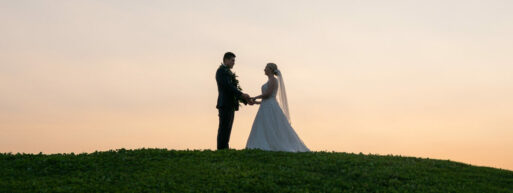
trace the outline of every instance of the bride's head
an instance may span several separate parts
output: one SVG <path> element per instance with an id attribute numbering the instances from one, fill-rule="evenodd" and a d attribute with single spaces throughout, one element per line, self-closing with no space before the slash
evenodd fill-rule
<path id="1" fill-rule="evenodd" d="M 264 69 L 265 74 L 268 75 L 278 75 L 279 70 L 278 69 L 277 65 L 273 63 L 269 63 L 265 66 L 267 67 Z"/>

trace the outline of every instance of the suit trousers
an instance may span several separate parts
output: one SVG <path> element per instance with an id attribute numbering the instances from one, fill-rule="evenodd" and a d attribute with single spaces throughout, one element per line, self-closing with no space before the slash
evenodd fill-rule
<path id="1" fill-rule="evenodd" d="M 230 108 L 226 109 L 220 108 L 219 111 L 219 123 L 217 139 L 217 148 L 218 150 L 225 149 L 229 149 L 229 141 L 233 123 L 235 111 L 234 110 Z"/>

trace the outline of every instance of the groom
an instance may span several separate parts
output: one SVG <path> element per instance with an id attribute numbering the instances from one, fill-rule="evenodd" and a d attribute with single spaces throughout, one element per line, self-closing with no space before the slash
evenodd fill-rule
<path id="1" fill-rule="evenodd" d="M 218 90 L 218 98 L 216 107 L 219 112 L 219 125 L 217 139 L 217 150 L 225 149 L 229 149 L 229 145 L 228 145 L 234 119 L 234 113 L 238 110 L 239 106 L 239 101 L 245 104 L 253 105 L 253 102 L 248 94 L 242 93 L 235 74 L 231 70 L 235 63 L 235 55 L 231 52 L 224 53 L 223 62 L 217 70 L 216 75 L 216 79 Z"/>

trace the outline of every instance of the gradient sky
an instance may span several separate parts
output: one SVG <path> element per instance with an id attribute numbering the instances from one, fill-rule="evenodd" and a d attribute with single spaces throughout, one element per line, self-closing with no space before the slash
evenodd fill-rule
<path id="1" fill-rule="evenodd" d="M 263 72 L 266 62 L 275 62 L 284 74 L 293 126 L 308 147 L 316 151 L 329 151 L 400 155 L 459 161 L 475 165 L 513 169 L 513 11 L 513 2 L 505 0 L 478 1 L 474 0 L 432 1 L 235 1 L 27 1 L 0 1 L 0 152 L 54 153 L 83 152 L 123 148 L 215 149 L 218 120 L 216 108 L 217 91 L 214 75 L 224 52 L 233 51 L 237 56 L 234 69 L 245 92 L 256 96 L 267 79 Z M 246 106 L 237 112 L 231 139 L 231 148 L 244 149 L 258 106 Z"/>

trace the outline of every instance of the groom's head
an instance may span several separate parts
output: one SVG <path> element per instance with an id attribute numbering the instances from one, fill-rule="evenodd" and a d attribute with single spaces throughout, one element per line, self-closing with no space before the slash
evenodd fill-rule
<path id="1" fill-rule="evenodd" d="M 233 67 L 235 63 L 235 59 L 236 55 L 231 52 L 226 52 L 224 55 L 223 60 L 223 64 L 230 68 L 234 68 Z"/>

